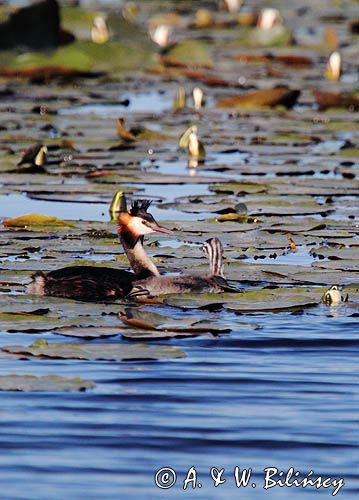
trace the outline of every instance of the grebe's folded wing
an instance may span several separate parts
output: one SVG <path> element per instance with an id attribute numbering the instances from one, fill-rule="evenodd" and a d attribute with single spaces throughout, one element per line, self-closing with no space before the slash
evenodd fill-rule
<path id="1" fill-rule="evenodd" d="M 35 292 L 35 293 L 84 301 L 99 301 L 120 298 L 127 296 L 133 288 L 132 283 L 135 278 L 135 274 L 125 271 L 112 268 L 85 266 L 74 266 L 51 271 L 48 273 L 37 273 L 33 276 L 34 282 L 28 286 L 29 293 Z"/>
<path id="2" fill-rule="evenodd" d="M 94 279 L 109 280 L 116 279 L 121 282 L 122 281 L 131 281 L 131 282 L 135 279 L 135 275 L 131 272 L 120 269 L 106 267 L 84 266 L 71 266 L 58 269 L 45 273 L 47 277 L 55 279 L 71 277 L 77 276 L 87 278 L 85 277 L 90 277 Z"/>

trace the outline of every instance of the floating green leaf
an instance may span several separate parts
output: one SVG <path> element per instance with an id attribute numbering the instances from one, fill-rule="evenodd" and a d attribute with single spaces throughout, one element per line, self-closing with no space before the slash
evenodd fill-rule
<path id="1" fill-rule="evenodd" d="M 174 48 L 170 49 L 166 55 L 166 59 L 191 67 L 196 67 L 213 68 L 213 60 L 209 53 L 209 47 L 205 43 L 195 40 L 187 40 L 177 44 Z"/>
<path id="2" fill-rule="evenodd" d="M 32 375 L 0 375 L 0 391 L 10 391 L 33 392 L 65 392 L 84 391 L 93 388 L 96 384 L 91 381 L 86 381 L 79 377 L 74 378 L 64 377 L 57 375 L 36 376 Z"/>
<path id="3" fill-rule="evenodd" d="M 66 343 L 61 344 L 49 343 L 44 340 L 35 342 L 29 346 L 5 346 L 1 349 L 6 353 L 14 354 L 22 357 L 35 357 L 41 359 L 51 358 L 56 359 L 71 359 L 117 361 L 137 361 L 171 359 L 184 357 L 185 353 L 180 349 L 170 346 L 165 346 L 161 345 L 155 346 L 149 346 L 145 344 L 110 344 Z"/>
<path id="4" fill-rule="evenodd" d="M 220 306 L 233 311 L 245 313 L 251 313 L 272 312 L 288 310 L 299 310 L 317 305 L 320 300 L 320 292 L 297 288 L 273 288 L 269 289 L 260 289 L 248 290 L 238 293 L 208 294 L 188 294 L 181 296 L 172 295 L 164 300 L 168 305 L 193 309 L 200 307 L 204 308 Z"/>
<path id="5" fill-rule="evenodd" d="M 73 224 L 58 218 L 39 214 L 29 214 L 11 219 L 4 219 L 4 225 L 7 227 L 21 228 L 36 227 L 59 227 L 63 226 L 68 227 L 73 227 Z"/>

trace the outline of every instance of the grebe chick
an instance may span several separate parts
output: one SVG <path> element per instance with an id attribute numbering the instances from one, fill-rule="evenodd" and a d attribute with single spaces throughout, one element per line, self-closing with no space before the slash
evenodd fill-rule
<path id="1" fill-rule="evenodd" d="M 203 251 L 209 260 L 210 268 L 210 273 L 204 276 L 196 275 L 164 276 L 152 276 L 148 278 L 135 281 L 134 285 L 138 288 L 146 289 L 150 295 L 155 296 L 164 294 L 185 293 L 218 293 L 222 292 L 228 288 L 227 282 L 224 277 L 223 268 L 223 246 L 218 238 L 213 238 L 206 241 L 203 247 Z"/>
<path id="2" fill-rule="evenodd" d="M 120 214 L 118 221 L 118 231 L 119 237 L 134 272 L 106 267 L 84 266 L 75 266 L 63 268 L 46 273 L 38 272 L 33 276 L 33 280 L 27 287 L 27 293 L 41 295 L 54 296 L 85 301 L 101 301 L 110 299 L 123 298 L 134 291 L 133 287 L 136 280 L 153 276 L 160 276 L 157 268 L 147 255 L 143 247 L 143 239 L 145 235 L 156 232 L 163 233 L 172 233 L 169 229 L 159 226 L 151 214 L 146 211 L 152 202 L 144 200 L 133 202 L 129 211 Z"/>

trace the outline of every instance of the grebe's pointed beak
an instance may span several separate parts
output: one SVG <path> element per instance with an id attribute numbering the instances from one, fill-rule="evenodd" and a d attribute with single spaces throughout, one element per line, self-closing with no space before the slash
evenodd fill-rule
<path id="1" fill-rule="evenodd" d="M 155 232 L 169 234 L 173 234 L 173 231 L 169 229 L 159 225 L 155 222 L 147 222 L 147 224 L 146 225 L 152 229 Z"/>

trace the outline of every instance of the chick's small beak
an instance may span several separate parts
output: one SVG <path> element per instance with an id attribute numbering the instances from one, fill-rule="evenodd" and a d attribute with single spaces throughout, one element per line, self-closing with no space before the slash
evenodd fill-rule
<path id="1" fill-rule="evenodd" d="M 152 223 L 147 223 L 148 228 L 149 227 L 155 232 L 169 234 L 173 234 L 173 231 L 157 224 L 156 222 L 150 222 Z"/>

